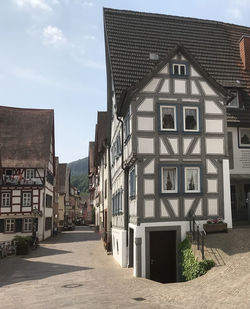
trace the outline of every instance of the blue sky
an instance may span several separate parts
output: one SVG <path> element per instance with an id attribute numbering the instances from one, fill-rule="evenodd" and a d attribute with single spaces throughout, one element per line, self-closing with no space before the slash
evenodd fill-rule
<path id="1" fill-rule="evenodd" d="M 153 1 L 143 0 L 6 0 L 0 2 L 0 36 L 1 40 L 0 57 L 0 105 L 33 108 L 51 108 L 55 110 L 55 123 L 56 153 L 59 157 L 61 162 L 69 162 L 87 156 L 88 152 L 88 142 L 94 138 L 97 111 L 106 110 L 106 81 L 102 8 L 106 7 L 159 13 L 216 20 L 250 26 L 250 0 L 244 0 L 179 0 L 171 1 L 157 0 Z"/>

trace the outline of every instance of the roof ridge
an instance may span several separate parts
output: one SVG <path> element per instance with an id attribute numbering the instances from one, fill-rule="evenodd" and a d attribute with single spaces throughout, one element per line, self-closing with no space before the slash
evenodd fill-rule
<path id="1" fill-rule="evenodd" d="M 175 15 L 158 13 L 145 12 L 129 10 L 118 9 L 110 8 L 104 8 L 106 7 L 103 8 L 104 12 L 104 16 L 106 11 L 107 12 L 123 14 L 139 16 L 156 17 L 161 17 L 165 18 L 167 17 L 177 19 L 187 20 L 191 20 L 197 22 L 204 22 L 213 24 L 217 24 L 231 26 L 235 26 L 247 29 L 250 29 L 250 27 L 236 24 L 220 21 L 213 20 L 200 18 L 194 17 L 179 16 Z"/>
<path id="2" fill-rule="evenodd" d="M 43 111 L 54 112 L 54 109 L 45 109 L 29 108 L 14 107 L 8 106 L 4 106 L 0 105 L 0 110 L 3 109 L 15 110 L 24 111 Z"/>

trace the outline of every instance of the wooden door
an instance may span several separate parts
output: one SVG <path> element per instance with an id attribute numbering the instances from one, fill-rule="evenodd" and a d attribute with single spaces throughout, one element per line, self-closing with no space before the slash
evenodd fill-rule
<path id="1" fill-rule="evenodd" d="M 177 265 L 176 261 L 177 257 L 176 250 L 176 231 L 151 231 L 150 234 L 150 279 L 156 281 L 163 283 L 167 283 L 176 282 Z"/>

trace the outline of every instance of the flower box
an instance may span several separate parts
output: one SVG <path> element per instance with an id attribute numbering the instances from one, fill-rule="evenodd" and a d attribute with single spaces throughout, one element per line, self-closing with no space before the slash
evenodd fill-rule
<path id="1" fill-rule="evenodd" d="M 216 223 L 212 224 L 203 224 L 203 227 L 206 233 L 213 233 L 228 232 L 227 227 L 227 223 Z"/>

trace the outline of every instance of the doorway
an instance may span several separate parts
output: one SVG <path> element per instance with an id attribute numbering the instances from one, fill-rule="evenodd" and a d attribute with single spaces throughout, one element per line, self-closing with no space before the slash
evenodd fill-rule
<path id="1" fill-rule="evenodd" d="M 134 230 L 130 228 L 129 231 L 129 264 L 128 266 L 133 268 L 134 266 Z"/>
<path id="2" fill-rule="evenodd" d="M 149 279 L 163 283 L 172 283 L 177 281 L 177 245 L 176 247 L 177 239 L 177 230 L 170 230 L 164 231 L 149 231 L 149 251 L 150 249 L 149 256 Z"/>

